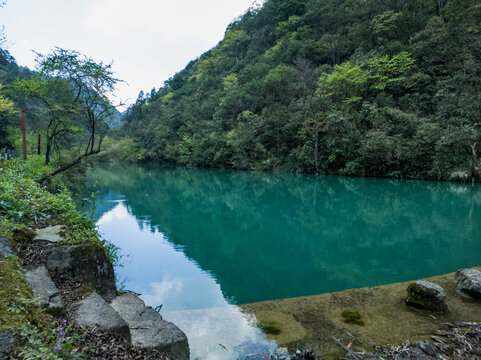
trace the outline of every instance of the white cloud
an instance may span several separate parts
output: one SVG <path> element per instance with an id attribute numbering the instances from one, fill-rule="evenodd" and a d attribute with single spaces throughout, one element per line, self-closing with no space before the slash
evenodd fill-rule
<path id="1" fill-rule="evenodd" d="M 96 60 L 108 63 L 113 60 L 113 69 L 117 77 L 127 82 L 118 86 L 118 96 L 123 100 L 134 102 L 140 90 L 148 91 L 153 87 L 158 88 L 167 79 L 183 68 L 189 61 L 194 59 L 217 44 L 222 38 L 227 25 L 235 18 L 245 12 L 254 0 L 136 0 L 84 0 L 80 1 L 48 0 L 41 1 L 27 0 L 8 1 L 0 13 L 3 17 L 2 22 L 6 27 L 8 39 L 14 44 L 11 48 L 12 53 L 20 64 L 32 67 L 34 56 L 31 49 L 47 54 L 56 46 L 69 49 L 74 49 Z"/>
<path id="2" fill-rule="evenodd" d="M 227 24 L 247 9 L 250 4 L 251 0 L 234 1 L 218 0 L 207 0 L 203 1 L 181 0 L 173 1 L 139 0 L 135 2 L 128 0 L 104 0 L 95 4 L 85 16 L 83 24 L 87 29 L 95 31 L 99 34 L 114 38 L 123 38 L 128 39 L 132 36 L 142 42 L 146 38 L 150 38 L 153 34 L 159 42 L 175 43 L 181 41 L 194 39 L 211 43 L 220 40 Z M 155 42 L 149 46 L 157 46 Z"/>
<path id="3" fill-rule="evenodd" d="M 189 310 L 168 312 L 162 313 L 163 317 L 168 321 L 172 321 L 185 332 L 189 340 L 192 358 L 198 357 L 207 360 L 215 360 L 236 359 L 245 354 L 245 345 L 250 345 L 257 344 L 267 349 L 275 349 L 276 345 L 274 341 L 267 340 L 261 330 L 255 326 L 257 322 L 254 316 L 243 313 L 239 307 L 235 306 L 226 306 L 224 307 L 196 310 Z"/>
<path id="4" fill-rule="evenodd" d="M 171 298 L 175 298 L 181 294 L 183 289 L 183 280 L 179 278 L 175 279 L 165 279 L 161 282 L 156 282 L 150 283 L 151 289 L 151 294 L 142 294 L 142 299 L 148 304 L 156 304 L 160 305 L 165 303 L 167 299 Z"/>
<path id="5" fill-rule="evenodd" d="M 126 207 L 121 203 L 119 203 L 119 204 L 109 211 L 103 214 L 97 222 L 96 225 L 99 226 L 109 223 L 114 222 L 112 221 L 124 220 L 132 216 L 128 213 L 128 212 Z"/>

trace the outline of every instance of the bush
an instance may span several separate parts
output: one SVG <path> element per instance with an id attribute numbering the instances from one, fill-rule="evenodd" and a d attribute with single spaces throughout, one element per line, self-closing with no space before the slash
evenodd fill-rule
<path id="1" fill-rule="evenodd" d="M 56 193 L 51 193 L 47 186 L 42 186 L 35 181 L 51 169 L 43 163 L 44 159 L 39 156 L 32 156 L 25 162 L 19 159 L 0 161 L 0 233 L 10 234 L 18 225 L 27 225 L 43 220 L 51 220 L 56 219 L 67 226 L 67 240 L 73 242 L 93 240 L 98 241 L 97 234 L 93 220 L 78 211 L 66 187 L 59 183 L 55 184 Z"/>

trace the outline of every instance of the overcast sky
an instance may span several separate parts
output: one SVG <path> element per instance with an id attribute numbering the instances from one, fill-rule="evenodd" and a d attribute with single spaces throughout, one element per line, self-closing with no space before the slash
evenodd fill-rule
<path id="1" fill-rule="evenodd" d="M 148 93 L 153 87 L 157 89 L 162 86 L 164 81 L 185 67 L 190 60 L 194 59 L 217 44 L 223 37 L 225 29 L 232 20 L 246 11 L 254 0 L 46 0 L 7 0 L 6 4 L 0 11 L 0 24 L 5 25 L 5 33 L 10 44 L 8 49 L 20 65 L 33 69 L 35 56 L 31 50 L 47 54 L 56 46 L 66 49 L 74 49 L 98 61 L 113 62 L 113 68 L 117 77 L 128 82 L 118 86 L 117 97 L 130 103 L 135 101 L 140 90 Z"/>

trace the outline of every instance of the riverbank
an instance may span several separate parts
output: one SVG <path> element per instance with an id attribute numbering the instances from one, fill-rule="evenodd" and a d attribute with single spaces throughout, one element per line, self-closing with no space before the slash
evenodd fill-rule
<path id="1" fill-rule="evenodd" d="M 83 359 L 87 358 L 108 359 L 189 359 L 189 349 L 186 335 L 173 324 L 166 321 L 153 309 L 144 305 L 143 301 L 133 294 L 119 292 L 116 287 L 113 264 L 119 260 L 117 247 L 100 239 L 93 220 L 77 210 L 70 194 L 62 183 L 57 181 L 45 186 L 38 184 L 35 180 L 48 170 L 41 157 L 32 157 L 27 163 L 19 160 L 0 161 L 0 358 L 13 359 Z"/>
<path id="2" fill-rule="evenodd" d="M 443 287 L 447 295 L 446 302 L 448 309 L 447 313 L 435 313 L 406 306 L 405 301 L 407 288 L 411 281 L 310 296 L 240 305 L 246 313 L 253 314 L 266 330 L 268 338 L 275 340 L 280 346 L 285 346 L 291 351 L 298 347 L 314 349 L 317 357 L 325 359 L 337 359 L 346 355 L 347 351 L 340 344 L 348 345 L 353 351 L 369 350 L 388 344 L 401 344 L 407 340 L 413 343 L 427 339 L 447 323 L 456 322 L 481 322 L 481 301 L 465 298 L 456 293 L 453 273 L 423 279 L 438 284 Z M 346 323 L 342 313 L 349 310 L 360 314 L 360 320 L 352 323 Z M 476 267 L 478 271 L 481 267 Z"/>

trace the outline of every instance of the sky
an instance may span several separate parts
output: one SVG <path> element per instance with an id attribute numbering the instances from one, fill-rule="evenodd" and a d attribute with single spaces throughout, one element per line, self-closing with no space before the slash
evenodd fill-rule
<path id="1" fill-rule="evenodd" d="M 97 61 L 108 63 L 113 62 L 112 68 L 118 78 L 126 81 L 118 86 L 115 102 L 134 103 L 140 91 L 149 92 L 154 86 L 157 90 L 169 78 L 184 68 L 188 63 L 216 45 L 223 37 L 227 25 L 244 12 L 253 4 L 253 0 L 64 0 L 7 0 L 6 5 L 0 9 L 0 24 L 4 25 L 9 51 L 16 59 L 18 64 L 34 69 L 35 55 L 32 50 L 46 55 L 56 47 L 75 50 Z"/>

